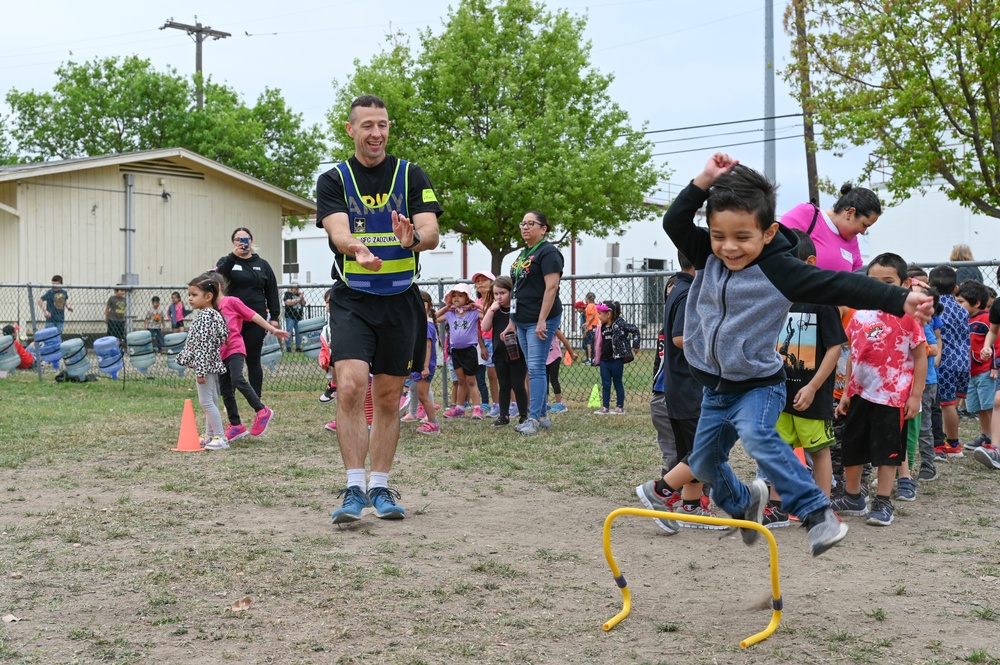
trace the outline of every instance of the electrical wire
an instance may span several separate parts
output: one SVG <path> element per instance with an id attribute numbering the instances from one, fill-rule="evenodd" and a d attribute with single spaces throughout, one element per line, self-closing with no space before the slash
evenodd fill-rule
<path id="1" fill-rule="evenodd" d="M 773 142 L 790 139 L 800 138 L 804 138 L 804 134 L 792 135 L 794 136 L 778 137 L 771 139 L 764 139 L 753 141 L 734 143 L 716 146 L 657 153 L 652 153 L 652 157 L 687 153 L 694 152 L 705 152 L 723 148 Z"/>

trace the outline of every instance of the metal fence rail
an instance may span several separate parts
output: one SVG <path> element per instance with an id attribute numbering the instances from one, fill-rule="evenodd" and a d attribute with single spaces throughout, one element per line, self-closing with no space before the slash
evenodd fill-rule
<path id="1" fill-rule="evenodd" d="M 565 276 L 560 283 L 560 298 L 563 305 L 562 330 L 582 360 L 583 327 L 580 318 L 573 310 L 574 303 L 592 292 L 598 301 L 617 300 L 621 304 L 623 316 L 641 331 L 641 344 L 634 361 L 625 366 L 626 403 L 634 405 L 647 401 L 650 393 L 656 344 L 662 325 L 665 283 L 673 272 L 642 272 L 636 273 Z M 172 292 L 177 292 L 186 304 L 186 286 L 67 285 L 65 318 L 62 339 L 83 338 L 91 360 L 97 359 L 92 347 L 94 340 L 117 331 L 109 328 L 106 317 L 108 303 L 117 287 L 125 291 L 126 313 L 122 333 L 146 329 L 152 297 L 159 296 L 163 310 L 170 304 Z M 47 284 L 0 284 L 0 326 L 11 324 L 19 327 L 19 338 L 26 346 L 32 341 L 34 332 L 51 325 L 39 300 L 51 286 Z M 319 393 L 325 386 L 325 375 L 315 361 L 298 352 L 284 353 L 273 369 L 265 368 L 264 391 Z M 600 384 L 599 369 L 577 362 L 561 369 L 560 377 L 564 400 L 577 405 L 587 401 L 595 384 Z M 167 367 L 166 356 L 158 356 L 154 365 L 142 373 L 125 361 L 124 380 L 153 379 L 170 385 L 187 386 L 192 380 L 189 373 L 184 379 Z M 304 319 L 325 315 L 324 294 L 332 284 L 298 285 L 306 301 Z M 417 282 L 439 305 L 448 290 L 459 281 L 437 280 Z M 997 288 L 997 262 L 962 262 L 949 265 L 979 267 L 988 287 Z M 38 373 L 40 380 L 52 380 L 58 371 L 46 363 Z M 96 370 L 97 362 L 91 362 L 99 379 L 109 378 Z M 436 391 L 444 390 L 444 380 L 435 386 Z M 282 296 L 289 286 L 282 285 L 278 293 Z M 438 394 L 437 402 L 450 401 Z M 936 264 L 920 264 L 928 270 Z M 163 332 L 170 332 L 169 319 Z M 285 328 L 283 311 L 279 322 Z"/>

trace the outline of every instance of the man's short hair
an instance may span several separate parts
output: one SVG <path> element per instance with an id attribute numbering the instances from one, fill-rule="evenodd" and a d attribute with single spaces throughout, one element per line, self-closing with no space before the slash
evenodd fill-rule
<path id="1" fill-rule="evenodd" d="M 761 230 L 766 231 L 775 222 L 776 192 L 777 187 L 762 174 L 751 168 L 739 164 L 728 173 L 720 177 L 710 189 L 706 209 L 709 225 L 714 214 L 721 211 L 730 211 L 750 213 L 755 217 Z"/>
<path id="2" fill-rule="evenodd" d="M 355 115 L 354 110 L 359 107 L 370 108 L 378 108 L 385 109 L 386 105 L 384 101 L 375 95 L 369 94 L 358 96 L 351 104 L 349 112 L 348 122 L 353 123 Z"/>

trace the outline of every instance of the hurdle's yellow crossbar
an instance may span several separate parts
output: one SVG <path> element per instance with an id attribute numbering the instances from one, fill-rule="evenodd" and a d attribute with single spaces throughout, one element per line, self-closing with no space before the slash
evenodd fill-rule
<path id="1" fill-rule="evenodd" d="M 616 563 L 611 550 L 610 533 L 612 522 L 618 517 L 623 515 L 684 521 L 737 528 L 750 528 L 761 532 L 768 541 L 770 553 L 770 572 L 772 591 L 772 614 L 769 624 L 764 630 L 741 641 L 740 646 L 746 648 L 765 639 L 775 632 L 780 622 L 782 613 L 782 602 L 780 593 L 777 543 L 768 529 L 759 523 L 738 519 L 702 516 L 635 508 L 620 508 L 611 512 L 605 520 L 603 532 L 603 542 L 604 552 L 609 566 L 623 597 L 623 609 L 602 626 L 607 632 L 629 615 L 631 608 L 631 595 L 625 579 Z"/>

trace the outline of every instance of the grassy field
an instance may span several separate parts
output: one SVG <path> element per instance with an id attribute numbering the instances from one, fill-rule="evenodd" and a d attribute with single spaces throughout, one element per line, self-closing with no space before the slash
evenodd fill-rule
<path id="1" fill-rule="evenodd" d="M 899 507 L 897 524 L 887 530 L 871 529 L 854 517 L 847 542 L 819 559 L 808 558 L 800 529 L 779 531 L 786 613 L 780 630 L 760 646 L 742 652 L 735 644 L 766 626 L 766 551 L 698 530 L 666 539 L 649 520 L 618 520 L 614 530 L 616 553 L 633 590 L 633 615 L 608 634 L 599 626 L 620 609 L 621 598 L 601 553 L 601 526 L 610 510 L 637 505 L 632 487 L 654 475 L 660 464 L 647 408 L 619 417 L 596 417 L 575 400 L 552 431 L 531 439 L 469 421 L 443 423 L 443 435 L 429 438 L 404 429 L 391 482 L 402 491 L 407 520 L 388 523 L 369 517 L 343 530 L 328 523 L 344 478 L 334 436 L 321 427 L 336 410 L 318 403 L 315 392 L 264 394 L 277 415 L 267 435 L 221 452 L 174 454 L 184 398 L 197 399 L 192 388 L 166 387 L 155 382 L 58 384 L 23 373 L 0 382 L 0 611 L 21 620 L 0 624 L 0 663 L 673 663 L 678 662 L 999 663 L 1000 533 L 997 497 L 1000 477 L 965 459 L 943 465 L 943 479 L 922 488 L 919 502 Z M 745 476 L 752 470 L 740 450 L 733 461 Z M 250 608 L 234 612 L 230 607 L 247 596 Z"/>

